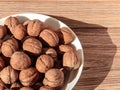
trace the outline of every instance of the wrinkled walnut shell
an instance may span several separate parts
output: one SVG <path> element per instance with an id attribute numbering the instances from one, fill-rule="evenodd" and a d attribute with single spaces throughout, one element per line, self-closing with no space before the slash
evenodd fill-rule
<path id="1" fill-rule="evenodd" d="M 15 82 L 18 78 L 18 72 L 11 67 L 12 66 L 8 66 L 4 68 L 0 73 L 0 77 L 2 81 L 6 84 L 11 84 Z"/>
<path id="2" fill-rule="evenodd" d="M 29 36 L 39 36 L 40 33 L 43 27 L 43 23 L 39 20 L 35 19 L 37 20 L 32 20 L 28 22 L 27 28 L 27 32 Z"/>
<path id="3" fill-rule="evenodd" d="M 80 65 L 80 60 L 79 60 L 75 51 L 68 51 L 70 52 L 66 52 L 63 56 L 63 66 L 69 69 L 78 69 Z"/>
<path id="4" fill-rule="evenodd" d="M 59 69 L 52 69 L 48 70 L 45 74 L 45 77 L 43 81 L 43 84 L 46 85 L 50 86 L 51 87 L 57 87 L 63 85 L 64 81 L 64 76 L 63 72 Z"/>
<path id="5" fill-rule="evenodd" d="M 68 44 L 72 42 L 75 38 L 75 37 L 71 31 L 67 28 L 65 27 L 63 27 L 59 29 L 59 33 L 58 33 L 60 40 L 61 43 Z"/>
<path id="6" fill-rule="evenodd" d="M 31 86 L 37 81 L 39 77 L 39 73 L 35 68 L 31 67 L 32 68 L 25 69 L 21 71 L 19 75 L 19 79 L 22 84 L 22 85 L 27 86 Z"/>
<path id="7" fill-rule="evenodd" d="M 35 38 L 29 37 L 31 38 L 26 39 L 23 43 L 23 50 L 24 50 L 34 55 L 39 55 L 41 52 L 42 47 L 42 43 L 38 40 Z"/>
<path id="8" fill-rule="evenodd" d="M 2 43 L 1 50 L 2 54 L 7 57 L 11 57 L 12 54 L 17 50 L 18 50 L 18 43 L 16 39 L 12 38 L 11 38 L 7 40 Z"/>
<path id="9" fill-rule="evenodd" d="M 18 19 L 15 17 L 10 17 L 12 16 L 9 17 L 6 19 L 4 24 L 9 28 L 11 33 L 13 33 L 14 29 L 14 27 L 20 23 Z"/>
<path id="10" fill-rule="evenodd" d="M 59 41 L 59 39 L 57 35 L 53 30 L 45 29 L 40 33 L 39 37 L 50 46 L 52 47 L 56 47 L 54 46 L 58 45 Z"/>
<path id="11" fill-rule="evenodd" d="M 26 31 L 27 31 L 25 27 L 21 24 L 20 24 L 16 26 L 15 26 L 13 34 L 16 39 L 21 40 L 26 36 Z"/>
<path id="12" fill-rule="evenodd" d="M 36 68 L 39 72 L 44 73 L 54 66 L 54 61 L 51 56 L 47 55 L 42 55 L 39 57 L 38 58 L 36 62 Z"/>
<path id="13" fill-rule="evenodd" d="M 16 52 L 12 54 L 14 55 L 12 55 L 10 60 L 10 64 L 14 69 L 18 70 L 22 70 L 28 68 L 31 64 L 31 60 L 29 56 L 25 53 L 24 52 L 16 51 Z"/>

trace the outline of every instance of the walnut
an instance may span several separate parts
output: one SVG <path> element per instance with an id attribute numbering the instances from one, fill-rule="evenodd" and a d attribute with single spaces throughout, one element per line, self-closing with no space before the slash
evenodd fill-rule
<path id="1" fill-rule="evenodd" d="M 39 72 L 33 67 L 30 68 L 26 69 L 25 69 L 21 71 L 19 75 L 19 79 L 22 84 L 22 85 L 27 86 L 31 86 L 38 80 L 39 76 Z"/>
<path id="2" fill-rule="evenodd" d="M 51 48 L 44 48 L 43 51 L 43 53 L 49 55 L 55 60 L 57 59 L 57 53 L 55 49 Z"/>
<path id="3" fill-rule="evenodd" d="M 43 86 L 38 89 L 40 90 L 56 90 L 54 88 L 47 86 Z"/>
<path id="4" fill-rule="evenodd" d="M 18 89 L 22 87 L 22 85 L 18 82 L 16 82 L 12 84 L 10 88 L 13 89 Z"/>
<path id="5" fill-rule="evenodd" d="M 2 39 L 7 33 L 7 28 L 6 30 L 5 26 L 0 25 L 0 39 Z"/>
<path id="6" fill-rule="evenodd" d="M 33 88 L 29 87 L 24 87 L 20 88 L 20 90 L 35 90 Z"/>
<path id="7" fill-rule="evenodd" d="M 21 24 L 15 26 L 13 34 L 16 39 L 21 40 L 26 36 L 26 32 L 27 32 L 26 28 Z"/>
<path id="8" fill-rule="evenodd" d="M 71 69 L 78 69 L 80 65 L 80 60 L 79 60 L 75 51 L 68 51 L 70 52 L 66 52 L 63 56 L 63 66 L 67 68 L 68 70 Z"/>
<path id="9" fill-rule="evenodd" d="M 18 72 L 11 67 L 12 66 L 8 66 L 4 68 L 0 73 L 0 77 L 2 81 L 6 84 L 11 84 L 15 82 L 18 78 Z"/>
<path id="10" fill-rule="evenodd" d="M 72 46 L 68 45 L 61 44 L 63 45 L 59 45 L 59 50 L 62 52 L 66 52 L 74 50 Z"/>
<path id="11" fill-rule="evenodd" d="M 18 70 L 22 70 L 28 68 L 31 64 L 31 60 L 29 56 L 25 53 L 21 51 L 15 51 L 17 52 L 13 53 L 13 55 L 12 55 L 10 60 L 10 64 L 14 69 Z"/>
<path id="12" fill-rule="evenodd" d="M 63 85 L 64 79 L 64 72 L 63 74 L 62 70 L 58 69 L 52 69 L 48 70 L 45 74 L 45 77 L 43 81 L 43 84 L 46 85 L 50 86 L 51 87 L 57 87 Z"/>
<path id="13" fill-rule="evenodd" d="M 39 72 L 44 73 L 48 70 L 54 66 L 54 61 L 51 56 L 47 55 L 42 55 L 38 57 L 36 63 L 36 68 Z"/>
<path id="14" fill-rule="evenodd" d="M 27 31 L 28 35 L 31 36 L 39 36 L 40 33 L 42 29 L 43 25 L 43 23 L 39 20 L 35 19 L 37 20 L 32 20 L 28 22 Z"/>
<path id="15" fill-rule="evenodd" d="M 68 44 L 72 42 L 75 38 L 74 34 L 68 29 L 68 28 L 64 27 L 59 29 L 59 34 L 58 32 L 59 38 L 61 43 Z"/>
<path id="16" fill-rule="evenodd" d="M 11 33 L 13 33 L 14 29 L 14 27 L 20 23 L 18 19 L 15 17 L 10 16 L 10 17 L 7 18 L 4 23 L 10 30 Z"/>
<path id="17" fill-rule="evenodd" d="M 2 54 L 7 57 L 11 57 L 12 54 L 17 50 L 18 50 L 18 43 L 16 39 L 12 38 L 11 38 L 7 40 L 2 43 L 1 50 Z"/>
<path id="18" fill-rule="evenodd" d="M 0 57 L 0 71 L 5 67 L 5 63 L 2 57 Z"/>
<path id="19" fill-rule="evenodd" d="M 50 46 L 53 47 L 57 46 L 59 42 L 59 40 L 58 36 L 55 31 L 47 29 L 45 29 L 40 33 L 39 37 L 46 43 Z"/>
<path id="20" fill-rule="evenodd" d="M 23 50 L 24 50 L 35 55 L 39 55 L 41 52 L 42 47 L 42 43 L 38 40 L 32 37 L 27 39 L 23 42 Z"/>

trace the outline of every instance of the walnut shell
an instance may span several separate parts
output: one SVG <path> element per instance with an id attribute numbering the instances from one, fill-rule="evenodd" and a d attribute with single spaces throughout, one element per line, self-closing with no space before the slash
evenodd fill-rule
<path id="1" fill-rule="evenodd" d="M 15 17 L 10 16 L 10 17 L 7 18 L 4 23 L 10 30 L 11 33 L 13 33 L 14 29 L 14 27 L 20 23 L 18 19 Z"/>
<path id="2" fill-rule="evenodd" d="M 57 59 L 57 53 L 55 49 L 51 48 L 45 48 L 41 51 L 43 51 L 43 53 L 49 55 L 55 60 Z"/>
<path id="3" fill-rule="evenodd" d="M 50 46 L 53 47 L 57 46 L 59 42 L 59 39 L 57 35 L 53 30 L 45 29 L 40 33 L 39 37 Z"/>
<path id="4" fill-rule="evenodd" d="M 11 67 L 12 66 L 8 66 L 4 68 L 0 73 L 0 77 L 2 81 L 6 84 L 11 84 L 15 82 L 18 78 L 18 72 Z"/>
<path id="5" fill-rule="evenodd" d="M 48 70 L 45 74 L 45 77 L 43 81 L 43 84 L 46 85 L 50 86 L 51 87 L 57 87 L 63 85 L 64 81 L 64 73 L 59 69 L 52 69 Z"/>
<path id="6" fill-rule="evenodd" d="M 27 31 L 28 35 L 31 36 L 39 36 L 40 33 L 43 27 L 43 23 L 39 20 L 35 19 L 37 20 L 32 20 L 28 22 Z"/>
<path id="7" fill-rule="evenodd" d="M 36 68 L 39 72 L 44 73 L 48 70 L 52 68 L 54 65 L 54 61 L 51 56 L 47 55 L 42 55 L 38 57 L 36 63 Z"/>
<path id="8" fill-rule="evenodd" d="M 5 67 L 5 63 L 2 57 L 0 57 L 0 71 Z"/>
<path id="9" fill-rule="evenodd" d="M 78 69 L 80 65 L 80 60 L 79 60 L 75 51 L 68 51 L 70 52 L 66 52 L 63 56 L 63 66 L 69 69 Z"/>
<path id="10" fill-rule="evenodd" d="M 10 88 L 13 89 L 18 89 L 22 87 L 22 85 L 18 82 L 16 82 L 12 84 Z"/>
<path id="11" fill-rule="evenodd" d="M 24 87 L 20 88 L 20 90 L 35 90 L 33 88 L 29 87 Z"/>
<path id="12" fill-rule="evenodd" d="M 62 52 L 66 52 L 74 50 L 72 46 L 68 45 L 61 44 L 63 45 L 59 45 L 59 50 Z"/>
<path id="13" fill-rule="evenodd" d="M 22 85 L 27 86 L 31 86 L 37 81 L 39 77 L 39 72 L 35 69 L 37 68 L 30 67 L 32 68 L 25 69 L 21 71 L 19 75 L 19 79 L 22 84 Z"/>
<path id="14" fill-rule="evenodd" d="M 28 68 L 31 64 L 32 61 L 31 60 L 29 56 L 25 53 L 20 51 L 16 51 L 16 52 L 12 54 L 14 55 L 12 55 L 10 60 L 10 64 L 14 69 L 18 70 L 22 70 Z"/>
<path id="15" fill-rule="evenodd" d="M 27 39 L 23 42 L 23 50 L 27 51 L 28 52 L 33 54 L 34 55 L 39 55 L 41 52 L 42 47 L 42 43 L 38 40 L 32 37 L 31 37 Z"/>
<path id="16" fill-rule="evenodd" d="M 1 50 L 2 54 L 7 57 L 11 57 L 12 54 L 17 50 L 18 50 L 18 43 L 16 39 L 12 38 L 11 38 L 7 40 L 2 43 Z"/>
<path id="17" fill-rule="evenodd" d="M 27 31 L 25 27 L 21 24 L 17 24 L 19 25 L 15 26 L 13 34 L 16 39 L 21 40 L 26 36 L 26 31 Z"/>
<path id="18" fill-rule="evenodd" d="M 56 90 L 54 88 L 47 86 L 43 86 L 38 89 L 40 90 Z"/>
<path id="19" fill-rule="evenodd" d="M 6 30 L 5 26 L 0 25 L 0 39 L 1 39 L 6 35 L 7 31 L 7 28 Z"/>
<path id="20" fill-rule="evenodd" d="M 61 32 L 58 33 L 59 37 L 61 43 L 68 44 L 72 42 L 75 38 L 74 34 L 67 28 L 65 27 L 63 27 L 58 30 Z"/>

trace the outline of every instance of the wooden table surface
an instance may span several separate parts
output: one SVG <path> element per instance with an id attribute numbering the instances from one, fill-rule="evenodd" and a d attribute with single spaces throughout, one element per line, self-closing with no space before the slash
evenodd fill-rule
<path id="1" fill-rule="evenodd" d="M 48 15 L 51 15 L 62 21 L 72 28 L 79 38 L 80 39 L 83 46 L 85 59 L 85 63 L 82 75 L 76 86 L 75 86 L 73 90 L 120 90 L 120 38 L 120 1 L 118 0 L 0 0 L 0 18 L 13 14 L 30 12 L 33 13 L 40 13 Z"/>

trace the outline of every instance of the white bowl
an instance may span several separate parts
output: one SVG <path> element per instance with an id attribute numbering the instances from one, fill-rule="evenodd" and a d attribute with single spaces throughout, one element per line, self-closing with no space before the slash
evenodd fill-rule
<path id="1" fill-rule="evenodd" d="M 72 71 L 70 73 L 69 78 L 62 89 L 63 90 L 72 90 L 74 86 L 75 86 L 79 79 L 81 75 L 83 67 L 84 61 L 83 51 L 82 46 L 79 39 L 78 38 L 75 34 L 67 25 L 60 21 L 52 17 L 45 15 L 40 14 L 28 13 L 22 13 L 24 14 L 19 14 L 11 15 L 9 16 L 14 16 L 18 18 L 20 21 L 21 22 L 25 22 L 23 21 L 30 19 L 28 20 L 38 19 L 45 23 L 46 24 L 51 26 L 56 30 L 59 28 L 64 27 L 68 27 L 73 34 L 75 35 L 75 39 L 72 43 L 75 47 L 78 53 L 78 56 L 81 61 L 81 64 L 78 70 Z M 0 19 L 0 25 L 4 25 L 4 22 L 7 17 L 10 17 L 8 16 Z M 65 76 L 67 76 L 66 74 Z"/>

